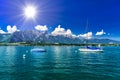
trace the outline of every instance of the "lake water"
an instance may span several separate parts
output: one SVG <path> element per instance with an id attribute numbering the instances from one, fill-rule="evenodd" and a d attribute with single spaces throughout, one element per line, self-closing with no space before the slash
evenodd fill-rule
<path id="1" fill-rule="evenodd" d="M 29 51 L 34 47 L 32 46 L 0 46 L 0 80 L 120 80 L 120 47 L 103 47 L 104 51 L 105 52 L 97 53 L 83 53 L 78 51 L 78 49 L 81 47 L 75 46 L 40 46 L 40 48 L 44 48 L 48 51 L 46 52 L 38 53 L 40 52 L 33 53 Z"/>

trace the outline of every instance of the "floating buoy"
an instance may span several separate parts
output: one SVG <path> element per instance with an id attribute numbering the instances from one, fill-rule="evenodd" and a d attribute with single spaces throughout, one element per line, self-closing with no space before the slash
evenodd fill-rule
<path id="1" fill-rule="evenodd" d="M 23 58 L 26 58 L 26 56 L 27 55 L 23 54 Z"/>

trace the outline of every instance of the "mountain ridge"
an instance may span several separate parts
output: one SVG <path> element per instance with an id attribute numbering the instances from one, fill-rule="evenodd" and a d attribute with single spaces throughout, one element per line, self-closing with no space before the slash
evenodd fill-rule
<path id="1" fill-rule="evenodd" d="M 57 35 L 55 36 L 46 32 L 42 32 L 34 30 L 31 30 L 27 31 L 17 31 L 12 34 L 0 34 L 0 38 L 1 38 L 0 42 L 6 42 L 10 43 L 21 42 L 29 42 L 48 43 L 54 44 L 58 43 L 73 44 L 81 44 L 85 43 L 85 39 L 84 38 L 69 36 L 65 35 L 67 36 L 59 35 Z M 90 44 L 93 43 L 110 44 L 120 44 L 120 41 L 117 41 L 109 39 L 105 39 L 91 38 L 93 39 L 89 39 L 88 41 Z"/>

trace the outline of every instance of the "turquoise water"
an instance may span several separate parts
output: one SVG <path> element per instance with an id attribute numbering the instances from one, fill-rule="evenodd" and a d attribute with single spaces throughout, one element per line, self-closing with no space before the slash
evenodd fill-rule
<path id="1" fill-rule="evenodd" d="M 48 52 L 40 53 L 39 52 L 33 53 L 29 51 L 34 47 L 32 46 L 0 46 L 0 80 L 120 80 L 120 47 L 103 47 L 104 51 L 105 52 L 99 53 L 83 53 L 78 51 L 78 49 L 81 47 L 75 46 L 40 46 L 41 48 L 45 48 L 47 51 Z"/>

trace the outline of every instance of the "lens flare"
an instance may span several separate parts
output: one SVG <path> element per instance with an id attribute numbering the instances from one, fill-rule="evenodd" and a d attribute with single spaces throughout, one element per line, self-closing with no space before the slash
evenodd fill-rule
<path id="1" fill-rule="evenodd" d="M 28 6 L 24 8 L 24 14 L 26 18 L 35 18 L 37 13 L 37 11 L 35 7 L 33 6 Z"/>

